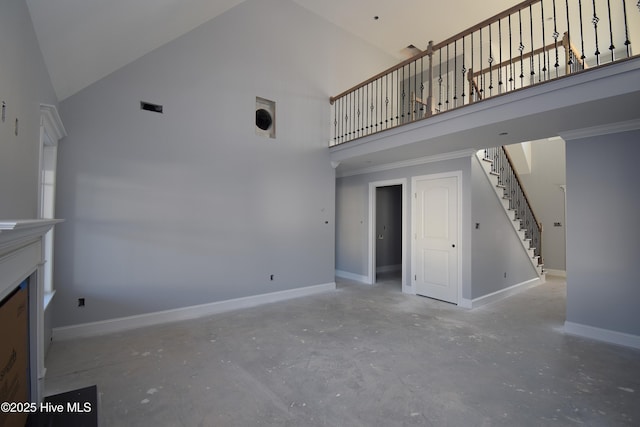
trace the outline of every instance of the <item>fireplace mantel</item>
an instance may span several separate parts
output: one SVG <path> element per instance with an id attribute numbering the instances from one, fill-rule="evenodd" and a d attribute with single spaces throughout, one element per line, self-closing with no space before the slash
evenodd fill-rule
<path id="1" fill-rule="evenodd" d="M 0 220 L 0 301 L 10 294 L 21 282 L 28 278 L 36 278 L 29 281 L 29 339 L 30 345 L 31 401 L 36 402 L 41 401 L 42 397 L 44 376 L 46 372 L 44 365 L 44 311 L 43 266 L 44 261 L 43 237 L 54 225 L 63 221 L 56 219 L 30 219 L 26 220 Z"/>
<path id="2" fill-rule="evenodd" d="M 0 220 L 0 256 L 15 246 L 20 246 L 30 241 L 35 240 L 41 237 L 54 225 L 63 221 L 58 219 L 28 219 L 26 220 Z"/>

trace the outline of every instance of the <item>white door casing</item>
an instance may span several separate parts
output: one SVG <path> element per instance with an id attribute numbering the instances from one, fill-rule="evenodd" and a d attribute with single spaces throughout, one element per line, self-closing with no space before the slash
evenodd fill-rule
<path id="1" fill-rule="evenodd" d="M 459 241 L 461 216 L 460 211 L 459 188 L 461 177 L 460 172 L 414 177 L 412 183 L 413 195 L 412 200 L 413 204 L 412 217 L 413 229 L 412 250 L 414 289 L 417 294 L 457 304 L 459 299 Z"/>
<path id="2" fill-rule="evenodd" d="M 407 179 L 404 178 L 372 182 L 369 183 L 369 211 L 368 216 L 369 220 L 368 241 L 368 261 L 367 284 L 375 284 L 375 279 L 376 275 L 375 271 L 376 247 L 376 231 L 375 227 L 376 221 L 376 188 L 396 185 L 402 186 L 402 241 L 402 291 L 405 293 L 413 293 L 406 275 L 406 266 L 405 239 L 407 235 L 408 214 Z"/>

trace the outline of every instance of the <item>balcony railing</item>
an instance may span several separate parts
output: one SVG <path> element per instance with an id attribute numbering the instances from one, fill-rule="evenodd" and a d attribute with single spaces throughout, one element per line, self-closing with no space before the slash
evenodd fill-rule
<path id="1" fill-rule="evenodd" d="M 508 200 L 509 205 L 508 209 L 514 212 L 514 220 L 519 221 L 520 226 L 520 230 L 524 231 L 525 239 L 529 245 L 528 248 L 533 250 L 533 257 L 536 259 L 537 265 L 543 265 L 542 248 L 542 240 L 543 226 L 536 216 L 531 206 L 530 200 L 527 195 L 521 183 L 519 176 L 513 166 L 513 162 L 507 151 L 503 146 L 484 149 L 484 159 L 491 162 L 491 173 L 498 177 L 498 182 L 497 186 L 503 189 L 503 198 Z"/>
<path id="2" fill-rule="evenodd" d="M 331 146 L 338 145 L 352 140 L 484 100 L 494 96 L 553 80 L 574 73 L 632 57 L 632 46 L 640 46 L 640 0 L 588 0 L 527 0 L 437 44 L 431 42 L 425 51 L 384 71 L 330 99 L 332 106 L 333 128 Z"/>

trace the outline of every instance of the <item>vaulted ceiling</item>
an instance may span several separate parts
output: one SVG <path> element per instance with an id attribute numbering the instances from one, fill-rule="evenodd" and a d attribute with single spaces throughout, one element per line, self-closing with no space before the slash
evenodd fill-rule
<path id="1" fill-rule="evenodd" d="M 27 0 L 40 46 L 58 98 L 62 100 L 158 47 L 184 34 L 246 0 Z M 468 0 L 437 1 L 433 0 L 404 0 L 400 2 L 385 0 L 292 0 L 300 5 L 400 59 L 406 55 L 406 47 L 412 44 L 420 49 L 425 49 L 429 39 L 438 42 L 515 4 L 518 0 L 494 0 L 487 2 Z"/>

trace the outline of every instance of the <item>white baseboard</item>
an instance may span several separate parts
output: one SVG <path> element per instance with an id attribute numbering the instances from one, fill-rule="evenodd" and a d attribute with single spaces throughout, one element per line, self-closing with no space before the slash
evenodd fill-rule
<path id="1" fill-rule="evenodd" d="M 385 273 L 398 272 L 402 270 L 402 264 L 399 264 L 395 265 L 391 265 L 376 267 L 376 273 Z"/>
<path id="2" fill-rule="evenodd" d="M 165 323 L 193 319 L 234 310 L 253 307 L 261 305 L 320 293 L 335 290 L 336 286 L 335 282 L 282 291 L 222 301 L 199 305 L 120 318 L 63 327 L 53 328 L 53 340 L 64 340 L 95 336 Z"/>
<path id="3" fill-rule="evenodd" d="M 566 271 L 564 270 L 549 269 L 545 269 L 545 274 L 549 276 L 552 276 L 566 278 Z"/>
<path id="4" fill-rule="evenodd" d="M 369 280 L 367 276 L 360 275 L 340 270 L 336 270 L 335 273 L 336 276 L 345 279 L 357 281 L 363 283 L 369 283 Z"/>
<path id="5" fill-rule="evenodd" d="M 640 349 L 640 336 L 604 329 L 582 324 L 566 321 L 564 322 L 564 332 L 568 334 L 605 342 L 634 348 Z"/>
<path id="6" fill-rule="evenodd" d="M 475 308 L 494 302 L 523 291 L 531 287 L 535 286 L 544 282 L 541 278 L 536 278 L 519 283 L 492 293 L 473 299 L 474 300 L 462 298 L 459 304 L 460 307 L 465 308 Z"/>

